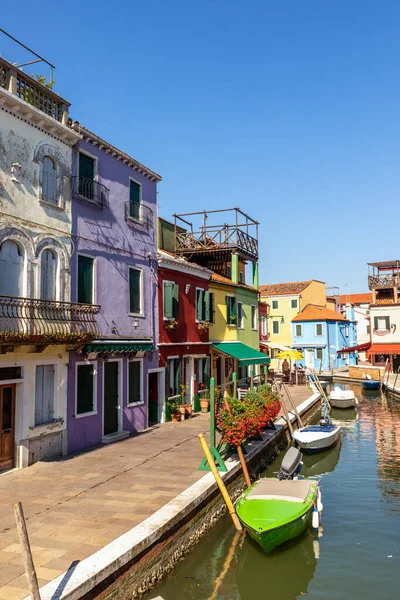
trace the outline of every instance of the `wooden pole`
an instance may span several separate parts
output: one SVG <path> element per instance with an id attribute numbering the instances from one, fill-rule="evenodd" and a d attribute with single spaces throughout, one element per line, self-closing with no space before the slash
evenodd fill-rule
<path id="1" fill-rule="evenodd" d="M 31 599 L 32 600 L 41 600 L 37 578 L 32 556 L 24 515 L 21 502 L 19 502 L 13 505 L 15 520 L 20 541 L 25 572 L 28 582 L 28 587 Z"/>
<path id="2" fill-rule="evenodd" d="M 237 446 L 236 445 L 236 450 L 239 457 L 243 472 L 243 473 L 247 487 L 249 487 L 252 485 L 247 467 L 241 445 Z M 227 395 L 225 391 L 224 398 L 224 405 L 226 409 L 229 413 L 230 415 L 230 407 L 227 399 Z"/>
<path id="3" fill-rule="evenodd" d="M 302 427 L 304 426 L 302 420 L 295 404 L 292 399 L 291 395 L 289 393 L 288 389 L 284 383 L 283 386 L 285 392 L 287 396 L 298 421 L 300 427 Z"/>
<path id="4" fill-rule="evenodd" d="M 278 391 L 281 401 L 282 409 L 284 413 L 285 418 L 288 425 L 289 431 L 292 438 L 293 436 L 293 428 L 284 399 L 282 394 L 278 387 L 277 386 Z"/>
<path id="5" fill-rule="evenodd" d="M 328 401 L 328 399 L 321 385 L 318 377 L 315 371 L 313 371 L 313 375 L 314 375 L 317 388 L 322 397 L 324 398 L 327 403 Z"/>
<path id="6" fill-rule="evenodd" d="M 203 434 L 198 434 L 199 439 L 204 453 L 213 474 L 216 482 L 220 490 L 227 507 L 229 514 L 230 514 L 235 527 L 239 531 L 243 530 L 242 529 L 240 522 L 237 516 L 230 498 L 224 483 L 216 467 L 212 456 L 205 440 Z M 33 600 L 40 600 L 39 596 L 38 599 L 34 598 Z"/>

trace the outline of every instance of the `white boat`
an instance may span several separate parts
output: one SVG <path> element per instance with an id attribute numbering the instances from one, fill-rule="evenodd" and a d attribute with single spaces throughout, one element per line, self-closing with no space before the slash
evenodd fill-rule
<path id="1" fill-rule="evenodd" d="M 358 401 L 353 391 L 351 390 L 344 390 L 336 386 L 330 391 L 329 401 L 332 407 L 339 408 L 349 408 L 358 405 Z"/>
<path id="2" fill-rule="evenodd" d="M 293 434 L 294 439 L 302 450 L 307 453 L 315 453 L 326 449 L 334 445 L 337 441 L 340 435 L 341 427 L 337 425 L 311 425 L 295 430 Z"/>

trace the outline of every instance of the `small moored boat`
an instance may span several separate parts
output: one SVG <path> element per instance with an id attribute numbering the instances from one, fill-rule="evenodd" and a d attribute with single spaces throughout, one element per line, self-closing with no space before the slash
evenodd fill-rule
<path id="1" fill-rule="evenodd" d="M 290 448 L 283 460 L 281 470 L 277 478 L 263 478 L 257 481 L 242 494 L 234 505 L 239 519 L 251 538 L 257 542 L 265 552 L 269 552 L 285 542 L 299 536 L 313 521 L 313 527 L 317 529 L 319 524 L 319 514 L 322 510 L 318 481 L 314 479 L 293 479 L 301 467 L 301 454 L 296 448 Z"/>
<path id="2" fill-rule="evenodd" d="M 321 451 L 331 447 L 336 443 L 340 435 L 341 426 L 330 424 L 332 425 L 312 425 L 304 427 L 294 431 L 293 436 L 299 447 L 306 453 L 313 453 Z"/>
<path id="3" fill-rule="evenodd" d="M 353 391 L 351 390 L 344 390 L 337 386 L 335 386 L 331 392 L 329 397 L 329 401 L 332 407 L 339 408 L 349 408 L 357 405 L 358 401 Z"/>
<path id="4" fill-rule="evenodd" d="M 362 381 L 362 386 L 364 390 L 378 390 L 380 387 L 382 382 L 374 380 L 368 380 L 368 379 Z"/>

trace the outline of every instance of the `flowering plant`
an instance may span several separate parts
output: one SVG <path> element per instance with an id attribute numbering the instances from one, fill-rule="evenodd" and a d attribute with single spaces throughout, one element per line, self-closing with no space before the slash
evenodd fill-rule
<path id="1" fill-rule="evenodd" d="M 164 322 L 164 326 L 167 330 L 168 329 L 174 330 L 178 328 L 179 322 L 174 319 L 170 320 L 168 320 Z"/>
<path id="2" fill-rule="evenodd" d="M 207 331 L 209 328 L 209 321 L 204 321 L 200 322 L 197 322 L 196 326 L 197 330 L 202 331 Z"/>

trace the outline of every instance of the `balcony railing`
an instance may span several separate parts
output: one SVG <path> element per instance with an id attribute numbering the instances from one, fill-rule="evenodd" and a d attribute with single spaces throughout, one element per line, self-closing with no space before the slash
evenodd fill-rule
<path id="1" fill-rule="evenodd" d="M 383 274 L 374 276 L 370 275 L 368 278 L 368 285 L 370 290 L 377 289 L 400 287 L 400 274 L 394 274 L 390 273 L 385 275 Z"/>
<path id="2" fill-rule="evenodd" d="M 98 337 L 100 331 L 95 319 L 101 307 L 96 305 L 79 304 L 49 300 L 34 299 L 6 296 L 0 296 L 0 343 L 62 344 L 67 343 L 87 343 Z"/>
<path id="3" fill-rule="evenodd" d="M 90 202 L 102 209 L 109 206 L 109 189 L 95 180 L 89 178 L 76 176 L 72 178 L 72 188 L 73 196 L 78 199 Z"/>
<path id="4" fill-rule="evenodd" d="M 18 97 L 54 119 L 66 125 L 68 121 L 68 103 L 57 94 L 50 89 L 43 85 L 27 74 L 7 61 L 0 57 L 0 86 L 12 94 Z"/>
<path id="5" fill-rule="evenodd" d="M 149 207 L 142 203 L 134 203 L 129 201 L 125 203 L 125 217 L 128 222 L 135 223 L 144 226 L 149 229 L 153 226 L 154 222 L 154 212 Z"/>

